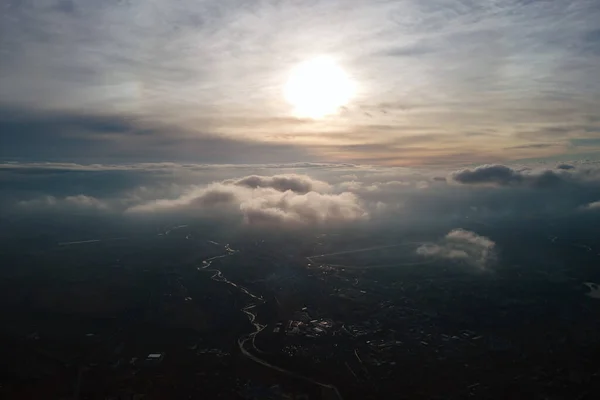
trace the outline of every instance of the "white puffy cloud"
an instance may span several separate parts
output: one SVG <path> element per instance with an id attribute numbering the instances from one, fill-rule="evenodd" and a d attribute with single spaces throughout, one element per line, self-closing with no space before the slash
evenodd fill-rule
<path id="1" fill-rule="evenodd" d="M 194 187 L 177 198 L 155 200 L 130 207 L 127 211 L 131 213 L 166 212 L 185 212 L 210 213 L 220 210 L 226 213 L 238 212 L 244 221 L 251 224 L 278 223 L 316 224 L 359 220 L 368 218 L 369 215 L 355 194 L 348 192 L 335 194 L 321 193 L 312 189 L 329 190 L 329 185 L 324 182 L 312 179 L 307 176 L 289 175 L 276 175 L 271 177 L 259 176 L 252 176 L 215 183 L 201 187 Z"/>
<path id="2" fill-rule="evenodd" d="M 447 234 L 439 243 L 430 243 L 424 244 L 417 248 L 416 253 L 425 257 L 433 257 L 441 259 L 456 260 L 461 260 L 481 269 L 488 267 L 493 260 L 495 255 L 494 253 L 495 243 L 487 237 L 481 236 L 473 232 L 462 229 L 454 229 Z"/>

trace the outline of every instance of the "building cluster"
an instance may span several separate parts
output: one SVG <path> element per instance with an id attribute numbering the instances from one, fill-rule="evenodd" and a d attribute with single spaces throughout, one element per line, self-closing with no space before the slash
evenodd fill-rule
<path id="1" fill-rule="evenodd" d="M 278 322 L 272 329 L 272 333 L 276 335 L 283 335 L 292 337 L 296 336 L 300 336 L 308 338 L 315 338 L 327 335 L 335 335 L 336 333 L 334 321 L 328 318 L 316 318 L 312 317 L 307 307 L 303 307 L 301 311 L 295 312 L 290 319 L 284 322 Z"/>

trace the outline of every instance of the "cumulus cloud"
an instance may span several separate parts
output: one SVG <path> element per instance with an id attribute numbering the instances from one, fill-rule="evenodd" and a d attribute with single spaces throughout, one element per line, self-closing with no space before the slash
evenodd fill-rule
<path id="1" fill-rule="evenodd" d="M 417 248 L 416 253 L 425 257 L 431 257 L 450 260 L 461 260 L 479 268 L 484 269 L 490 265 L 494 258 L 494 254 L 495 242 L 484 236 L 481 236 L 473 232 L 462 229 L 454 229 L 448 233 L 440 243 L 430 243 L 424 244 Z"/>
<path id="2" fill-rule="evenodd" d="M 315 189 L 328 190 L 329 185 L 322 181 L 314 180 L 307 176 L 293 175 L 277 175 L 272 177 L 260 176 L 252 176 L 215 183 L 202 187 L 196 187 L 174 199 L 162 199 L 144 203 L 131 207 L 126 211 L 133 213 L 190 211 L 201 213 L 212 212 L 218 208 L 227 213 L 238 212 L 245 222 L 250 224 L 279 223 L 318 224 L 332 222 L 354 221 L 368 218 L 368 214 L 355 194 L 348 192 L 336 194 L 320 193 Z"/>

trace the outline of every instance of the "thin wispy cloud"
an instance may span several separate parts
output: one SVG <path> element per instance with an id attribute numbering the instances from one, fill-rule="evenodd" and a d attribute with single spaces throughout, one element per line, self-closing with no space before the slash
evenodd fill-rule
<path id="1" fill-rule="evenodd" d="M 5 1 L 0 18 L 0 106 L 11 114 L 62 116 L 44 133 L 67 155 L 95 140 L 111 143 L 103 152 L 132 158 L 136 148 L 155 159 L 175 159 L 195 142 L 219 140 L 225 163 L 234 160 L 241 144 L 256 143 L 262 149 L 241 162 L 264 162 L 261 153 L 283 152 L 281 159 L 351 161 L 387 164 L 464 163 L 475 153 L 489 161 L 597 151 L 599 95 L 600 36 L 596 27 L 600 12 L 596 0 L 576 0 L 571 2 L 502 0 L 481 2 L 450 0 L 415 1 L 311 0 L 286 2 L 273 0 L 181 1 L 130 1 L 108 2 L 66 0 L 38 2 Z M 299 120 L 283 98 L 282 89 L 291 70 L 301 62 L 323 54 L 335 59 L 356 85 L 356 93 L 340 113 L 320 120 Z M 2 145 L 20 128 L 3 117 Z M 63 126 L 66 117 L 92 120 L 92 126 Z M 343 153 L 339 146 L 362 146 Z M 577 144 L 570 146 L 553 145 L 562 142 Z M 193 154 L 184 154 L 180 159 L 191 159 Z M 209 154 L 199 152 L 200 161 Z"/>

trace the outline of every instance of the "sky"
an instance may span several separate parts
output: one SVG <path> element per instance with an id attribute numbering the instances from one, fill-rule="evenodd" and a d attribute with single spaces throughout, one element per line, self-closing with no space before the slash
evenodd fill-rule
<path id="1" fill-rule="evenodd" d="M 0 160 L 108 163 L 177 162 L 222 164 L 311 163 L 346 163 L 387 166 L 463 166 L 531 160 L 597 159 L 600 150 L 600 3 L 595 0 L 401 0 L 255 0 L 92 1 L 88 0 L 0 0 Z M 348 83 L 320 93 L 320 87 L 330 87 L 340 76 L 318 76 L 299 83 L 312 91 L 305 100 L 311 104 L 347 91 L 349 95 L 330 114 L 316 117 L 300 115 L 285 94 L 286 86 L 304 63 L 322 58 L 332 61 Z"/>

